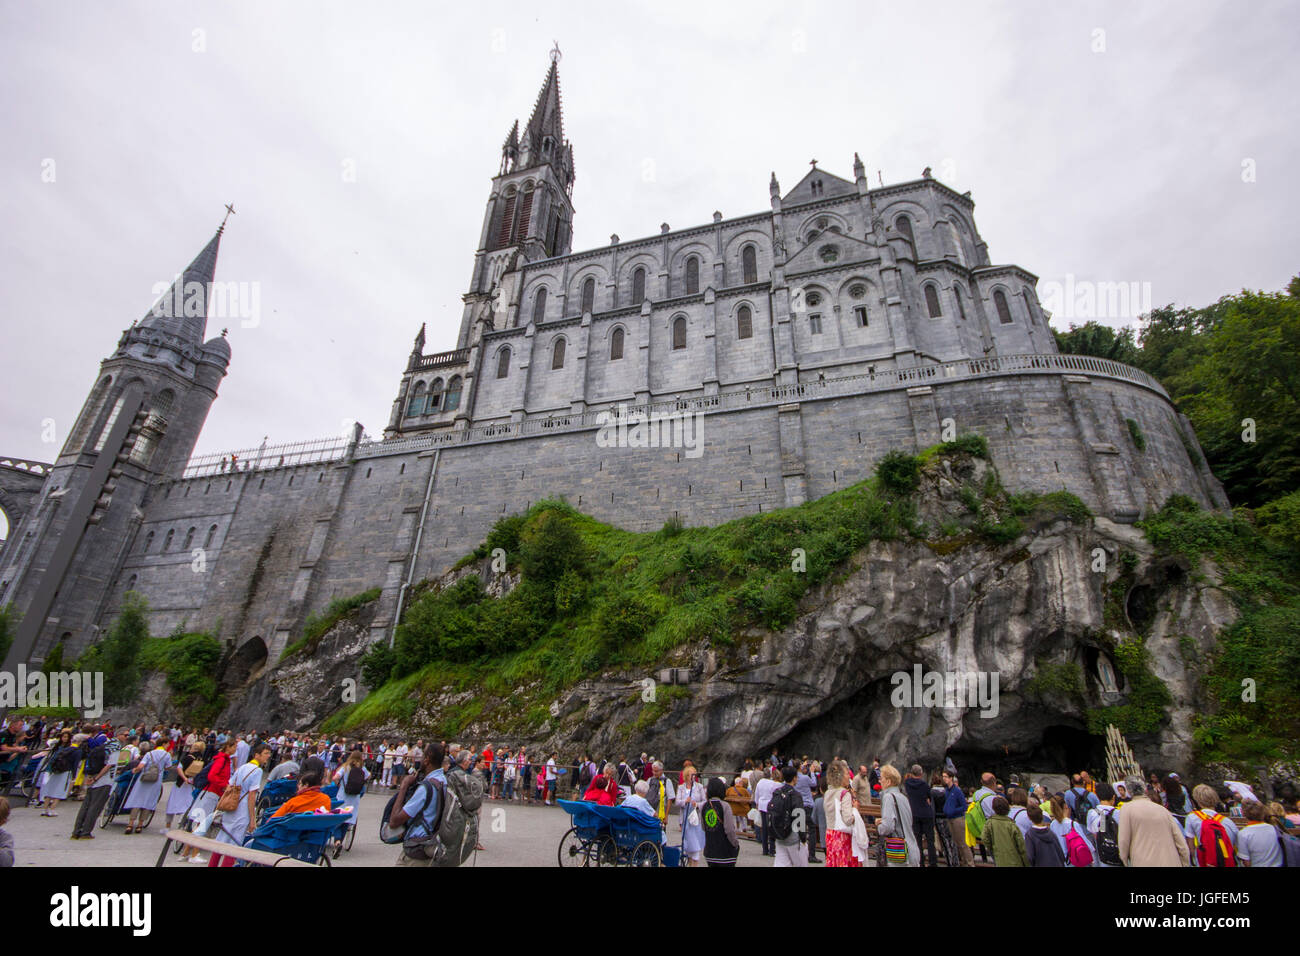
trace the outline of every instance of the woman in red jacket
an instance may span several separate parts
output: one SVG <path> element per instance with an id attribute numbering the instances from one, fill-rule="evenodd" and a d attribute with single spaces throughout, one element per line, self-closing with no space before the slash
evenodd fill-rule
<path id="1" fill-rule="evenodd" d="M 199 811 L 206 817 L 210 817 L 215 810 L 222 794 L 228 785 L 234 768 L 233 763 L 234 755 L 237 745 L 237 739 L 232 734 L 221 746 L 208 768 L 206 784 L 190 812 Z M 181 860 L 192 863 L 201 864 L 207 862 L 202 859 L 198 848 L 186 847 L 181 854 Z"/>
<path id="2" fill-rule="evenodd" d="M 604 806 L 614 806 L 618 792 L 617 779 L 615 769 L 608 762 L 601 773 L 595 776 L 581 799 L 587 802 L 594 802 Z"/>

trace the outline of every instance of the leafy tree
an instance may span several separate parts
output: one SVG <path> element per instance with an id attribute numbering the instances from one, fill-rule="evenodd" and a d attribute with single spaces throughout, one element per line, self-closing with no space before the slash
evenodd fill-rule
<path id="1" fill-rule="evenodd" d="M 1135 331 L 1131 328 L 1114 329 L 1094 321 L 1089 321 L 1081 326 L 1071 325 L 1068 333 L 1054 332 L 1058 347 L 1061 352 L 1099 357 L 1137 366 L 1141 353 L 1136 341 Z"/>
<path id="2" fill-rule="evenodd" d="M 146 599 L 138 592 L 128 591 L 124 597 L 121 611 L 104 639 L 89 650 L 79 663 L 79 669 L 102 670 L 104 674 L 104 693 L 106 704 L 117 705 L 129 703 L 135 696 L 141 675 L 140 652 L 150 637 L 147 618 L 148 606 Z"/>

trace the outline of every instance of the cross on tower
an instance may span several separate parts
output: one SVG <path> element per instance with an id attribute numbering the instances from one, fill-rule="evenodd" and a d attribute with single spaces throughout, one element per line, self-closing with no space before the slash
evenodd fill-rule
<path id="1" fill-rule="evenodd" d="M 810 165 L 815 169 L 817 165 L 818 160 L 814 159 L 810 160 Z"/>
<path id="2" fill-rule="evenodd" d="M 232 204 L 226 204 L 224 208 L 226 209 L 226 214 L 221 225 L 223 230 L 230 215 L 235 214 L 235 210 Z"/>

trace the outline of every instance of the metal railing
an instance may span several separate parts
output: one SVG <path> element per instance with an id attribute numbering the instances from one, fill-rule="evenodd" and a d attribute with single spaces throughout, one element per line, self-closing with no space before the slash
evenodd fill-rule
<path id="1" fill-rule="evenodd" d="M 351 440 L 340 435 L 320 439 L 261 446 L 254 448 L 205 454 L 190 458 L 182 473 L 182 478 L 209 477 L 336 461 L 346 456 Z"/>

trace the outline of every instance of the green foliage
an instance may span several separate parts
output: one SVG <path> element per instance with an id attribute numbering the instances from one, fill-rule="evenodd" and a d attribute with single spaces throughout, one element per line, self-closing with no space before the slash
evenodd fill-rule
<path id="1" fill-rule="evenodd" d="M 1094 515 L 1086 504 L 1077 496 L 1070 492 L 1063 490 L 1045 493 L 1037 499 L 1036 508 L 1046 512 L 1059 514 L 1076 524 L 1086 524 Z"/>
<path id="2" fill-rule="evenodd" d="M 1255 510 L 1254 517 L 1258 528 L 1264 533 L 1271 536 L 1293 548 L 1300 548 L 1300 489 L 1268 503 Z"/>
<path id="3" fill-rule="evenodd" d="M 143 595 L 129 590 L 124 596 L 120 612 L 104 639 L 88 648 L 77 662 L 76 669 L 84 671 L 102 671 L 104 675 L 104 701 L 111 706 L 129 704 L 135 697 L 141 675 L 140 654 L 150 637 L 147 618 L 148 604 Z"/>
<path id="4" fill-rule="evenodd" d="M 1035 675 L 1023 685 L 1023 692 L 1042 701 L 1058 704 L 1062 701 L 1072 701 L 1081 699 L 1084 692 L 1084 683 L 1082 667 L 1075 661 L 1066 661 L 1056 662 L 1040 660 L 1036 662 Z"/>
<path id="5" fill-rule="evenodd" d="M 664 539 L 670 539 L 675 537 L 683 531 L 685 526 L 683 521 L 679 515 L 675 514 L 666 520 L 660 532 L 660 537 Z"/>
<path id="6" fill-rule="evenodd" d="M 374 643 L 368 650 L 361 661 L 362 682 L 368 687 L 375 688 L 382 686 L 392 675 L 397 658 L 396 652 L 385 642 Z"/>
<path id="7" fill-rule="evenodd" d="M 1132 442 L 1139 452 L 1145 452 L 1146 448 L 1146 441 L 1145 436 L 1138 422 L 1132 418 L 1126 418 L 1125 420 Z"/>
<path id="8" fill-rule="evenodd" d="M 989 456 L 987 442 L 984 436 L 974 433 L 967 433 L 959 436 L 951 442 L 942 443 L 937 446 L 937 453 L 942 456 L 958 454 L 965 454 L 987 460 Z"/>
<path id="9" fill-rule="evenodd" d="M 1059 350 L 1064 353 L 1094 356 L 1136 366 L 1142 355 L 1135 339 L 1135 331 L 1130 328 L 1115 329 L 1094 321 L 1088 321 L 1082 326 L 1071 325 L 1068 332 L 1053 331 Z"/>
<path id="10" fill-rule="evenodd" d="M 19 621 L 21 616 L 11 603 L 0 606 L 0 663 L 6 658 L 15 636 Z"/>
<path id="11" fill-rule="evenodd" d="M 41 669 L 43 673 L 48 674 L 62 671 L 65 646 L 64 641 L 60 640 L 53 647 L 43 662 Z"/>
<path id="12" fill-rule="evenodd" d="M 309 656 L 314 654 L 322 637 L 342 620 L 361 607 L 378 599 L 382 590 L 376 587 L 352 596 L 333 599 L 323 613 L 309 616 L 304 625 L 303 636 L 297 641 L 285 648 L 280 657 L 281 661 L 297 654 L 305 652 Z"/>
<path id="13" fill-rule="evenodd" d="M 898 451 L 892 451 L 885 454 L 877 464 L 875 473 L 883 490 L 889 493 L 901 496 L 908 496 L 915 492 L 919 486 L 921 462 L 917 457 Z"/>
<path id="14" fill-rule="evenodd" d="M 179 710 L 186 720 L 201 724 L 211 723 L 225 706 L 225 699 L 220 693 L 214 676 L 224 653 L 221 642 L 211 634 L 196 632 L 175 634 L 167 638 L 149 640 L 142 648 L 139 659 L 142 669 L 164 672 L 170 693 L 172 706 Z"/>
<path id="15" fill-rule="evenodd" d="M 657 687 L 653 700 L 643 704 L 640 712 L 632 725 L 633 733 L 641 733 L 652 727 L 661 720 L 676 701 L 688 699 L 690 695 L 686 687 L 674 685 L 662 687 Z"/>

